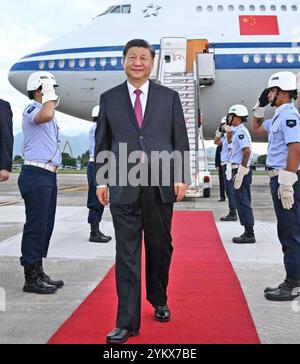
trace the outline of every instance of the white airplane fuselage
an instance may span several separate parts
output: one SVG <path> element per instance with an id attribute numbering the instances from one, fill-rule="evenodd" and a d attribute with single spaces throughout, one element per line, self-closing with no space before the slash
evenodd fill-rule
<path id="1" fill-rule="evenodd" d="M 122 51 L 127 41 L 136 38 L 145 38 L 159 51 L 161 38 L 166 37 L 177 37 L 189 39 L 207 39 L 210 51 L 215 53 L 216 79 L 214 84 L 201 89 L 201 108 L 204 115 L 204 128 L 205 138 L 212 138 L 221 118 L 232 104 L 244 103 L 250 110 L 260 93 L 266 86 L 267 80 L 271 74 L 280 70 L 300 71 L 300 30 L 299 25 L 300 1 L 283 0 L 279 5 L 277 1 L 266 0 L 247 2 L 232 0 L 203 2 L 198 0 L 158 0 L 154 2 L 142 0 L 125 2 L 120 0 L 117 5 L 131 4 L 130 13 L 111 13 L 95 18 L 90 24 L 46 45 L 18 61 L 10 70 L 9 80 L 13 86 L 23 94 L 27 94 L 26 83 L 31 72 L 42 70 L 52 72 L 56 77 L 59 84 L 58 92 L 61 98 L 59 110 L 69 115 L 87 120 L 91 119 L 91 111 L 99 102 L 100 95 L 105 91 L 124 81 L 125 76 L 122 64 Z M 253 19 L 252 25 L 256 32 L 265 33 L 257 28 L 255 17 L 268 16 L 278 23 L 278 34 L 274 29 L 274 24 L 268 24 L 267 34 L 251 35 L 242 35 L 241 23 L 244 18 Z"/>

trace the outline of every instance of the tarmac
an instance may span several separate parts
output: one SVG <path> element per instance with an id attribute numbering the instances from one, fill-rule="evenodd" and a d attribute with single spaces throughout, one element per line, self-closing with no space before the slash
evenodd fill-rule
<path id="1" fill-rule="evenodd" d="M 87 188 L 86 175 L 59 175 L 59 191 L 56 224 L 46 265 L 46 271 L 55 278 L 64 279 L 65 288 L 50 296 L 41 296 L 23 293 L 22 288 L 24 280 L 23 271 L 19 262 L 22 231 L 25 217 L 24 206 L 17 187 L 17 175 L 13 174 L 9 183 L 0 183 L 0 344 L 45 344 L 57 330 L 99 283 L 114 264 L 115 250 L 115 240 L 108 244 L 92 244 L 88 242 L 89 234 L 89 226 L 87 222 L 86 194 Z M 263 291 L 266 286 L 277 286 L 285 277 L 281 247 L 276 235 L 276 223 L 268 184 L 269 180 L 267 176 L 254 176 L 252 188 L 253 205 L 256 222 L 255 229 L 257 244 L 242 246 L 234 245 L 231 241 L 233 236 L 239 236 L 243 231 L 238 222 L 220 222 L 220 217 L 228 213 L 227 202 L 219 203 L 217 177 L 213 177 L 213 187 L 210 199 L 188 199 L 176 206 L 177 210 L 213 211 L 222 241 L 242 287 L 262 343 L 269 344 L 300 344 L 300 301 L 279 303 L 266 301 Z M 110 212 L 106 208 L 101 226 L 102 231 L 106 234 L 114 236 Z M 217 297 L 215 310 L 222 304 L 222 297 Z"/>

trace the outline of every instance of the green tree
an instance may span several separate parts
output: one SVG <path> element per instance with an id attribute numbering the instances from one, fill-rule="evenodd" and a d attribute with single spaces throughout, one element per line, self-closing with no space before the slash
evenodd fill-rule
<path id="1" fill-rule="evenodd" d="M 75 167 L 77 166 L 77 162 L 76 158 L 72 158 L 68 153 L 62 153 L 62 165 L 64 166 L 68 166 Z"/>
<path id="2" fill-rule="evenodd" d="M 89 151 L 85 152 L 83 155 L 82 153 L 81 160 L 81 164 L 82 168 L 86 168 L 89 162 L 90 157 L 89 155 Z"/>
<path id="3" fill-rule="evenodd" d="M 262 155 L 260 156 L 259 156 L 257 160 L 257 164 L 266 165 L 266 163 L 267 155 Z"/>
<path id="4" fill-rule="evenodd" d="M 13 163 L 16 164 L 23 164 L 24 160 L 22 156 L 18 155 L 17 154 L 14 158 L 14 159 Z"/>

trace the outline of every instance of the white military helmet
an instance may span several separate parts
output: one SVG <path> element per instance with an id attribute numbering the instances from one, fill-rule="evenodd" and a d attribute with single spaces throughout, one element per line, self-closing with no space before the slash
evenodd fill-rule
<path id="1" fill-rule="evenodd" d="M 268 88 L 270 89 L 276 87 L 280 88 L 283 91 L 293 91 L 297 89 L 297 81 L 296 76 L 294 73 L 286 71 L 282 71 L 274 74 L 270 77 L 268 84 Z"/>
<path id="2" fill-rule="evenodd" d="M 98 118 L 99 113 L 100 109 L 100 106 L 98 105 L 94 107 L 92 111 L 92 118 Z"/>
<path id="3" fill-rule="evenodd" d="M 58 86 L 57 82 L 55 78 L 51 73 L 47 72 L 35 72 L 30 75 L 27 82 L 27 91 L 35 91 L 40 88 L 45 80 L 51 80 L 54 82 L 54 86 Z"/>
<path id="4" fill-rule="evenodd" d="M 228 114 L 233 114 L 239 117 L 244 118 L 249 116 L 249 113 L 247 107 L 243 105 L 233 105 L 229 110 Z"/>
<path id="5" fill-rule="evenodd" d="M 227 117 L 223 117 L 221 120 L 221 126 L 223 124 L 227 124 Z"/>

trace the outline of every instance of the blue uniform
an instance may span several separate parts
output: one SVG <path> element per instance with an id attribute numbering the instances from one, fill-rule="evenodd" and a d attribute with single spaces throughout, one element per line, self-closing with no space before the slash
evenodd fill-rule
<path id="1" fill-rule="evenodd" d="M 284 209 L 281 202 L 278 197 L 278 187 L 279 189 L 278 177 L 274 177 L 270 179 L 270 187 L 275 211 L 278 223 L 277 227 L 279 240 L 281 241 L 284 257 L 284 263 L 288 278 L 298 280 L 300 279 L 300 189 L 300 182 L 298 178 L 298 182 L 294 185 L 294 196 L 295 202 L 291 210 Z M 263 126 L 269 136 L 269 145 L 267 163 L 268 169 L 285 169 L 287 164 L 288 146 L 291 143 L 300 143 L 300 116 L 293 104 L 284 104 L 277 109 L 273 118 L 264 122 Z M 298 177 L 300 176 L 299 165 L 298 172 Z"/>
<path id="2" fill-rule="evenodd" d="M 254 225 L 254 220 L 253 211 L 251 205 L 251 195 L 252 173 L 251 169 L 248 174 L 244 177 L 242 185 L 239 190 L 234 189 L 235 200 L 241 225 L 248 229 L 252 229 Z M 242 124 L 237 127 L 233 130 L 232 145 L 232 152 L 229 160 L 233 167 L 232 176 L 235 177 L 238 171 L 238 167 L 242 164 L 243 156 L 243 149 L 248 148 L 252 149 L 252 142 L 250 134 L 246 127 Z M 250 159 L 249 161 L 249 167 L 250 165 Z"/>
<path id="3" fill-rule="evenodd" d="M 230 156 L 232 152 L 232 148 L 231 150 L 232 144 L 228 143 L 227 137 L 226 135 L 221 139 L 222 143 L 221 162 L 222 165 L 223 177 L 224 175 L 226 194 L 228 199 L 229 205 L 229 209 L 232 210 L 236 210 L 236 205 L 234 187 L 233 182 L 232 180 L 228 181 L 226 177 L 226 170 L 227 162 L 229 162 Z"/>
<path id="4" fill-rule="evenodd" d="M 96 184 L 94 176 L 94 168 L 95 164 L 93 161 L 94 157 L 95 143 L 95 134 L 97 126 L 97 123 L 94 123 L 90 130 L 89 135 L 89 145 L 90 161 L 88 165 L 87 174 L 88 182 L 89 186 L 87 206 L 89 210 L 88 223 L 91 224 L 97 224 L 101 222 L 104 210 L 104 207 L 99 201 L 96 194 Z"/>
<path id="5" fill-rule="evenodd" d="M 36 102 L 26 107 L 23 114 L 24 152 L 24 156 L 25 162 L 18 181 L 19 188 L 26 207 L 26 222 L 24 226 L 21 251 L 22 250 L 21 264 L 24 266 L 37 263 L 47 257 L 50 241 L 54 227 L 57 199 L 57 176 L 54 170 L 61 164 L 61 155 L 59 137 L 59 129 L 55 118 L 48 123 L 38 125 L 35 121 L 35 117 L 42 107 L 42 105 Z M 33 165 L 39 163 L 39 167 Z M 50 167 L 53 171 L 48 170 Z"/>

